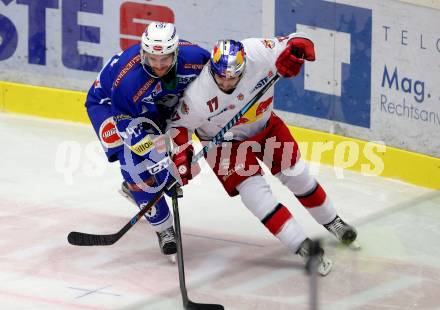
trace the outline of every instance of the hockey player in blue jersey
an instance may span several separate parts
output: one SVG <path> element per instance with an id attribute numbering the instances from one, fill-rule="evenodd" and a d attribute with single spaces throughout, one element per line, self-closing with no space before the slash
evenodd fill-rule
<path id="1" fill-rule="evenodd" d="M 210 58 L 209 52 L 191 43 L 179 40 L 174 24 L 152 22 L 143 33 L 141 43 L 129 48 L 120 54 L 113 56 L 102 70 L 88 94 L 86 105 L 89 116 L 110 162 L 119 160 L 124 181 L 122 191 L 129 193 L 139 207 L 144 206 L 172 177 L 169 172 L 170 167 L 162 134 L 173 111 L 188 84 L 199 75 L 204 65 Z M 152 228 L 157 233 L 161 250 L 166 255 L 177 253 L 174 235 L 173 220 L 166 201 L 163 197 L 151 210 L 146 217 Z"/>

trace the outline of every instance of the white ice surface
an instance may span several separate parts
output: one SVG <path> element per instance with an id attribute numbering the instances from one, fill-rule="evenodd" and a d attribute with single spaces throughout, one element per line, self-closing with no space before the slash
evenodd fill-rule
<path id="1" fill-rule="evenodd" d="M 122 180 L 117 164 L 108 164 L 97 143 L 94 132 L 90 126 L 4 114 L 0 114 L 0 309 L 182 309 L 176 264 L 172 265 L 159 253 L 156 237 L 144 221 L 140 222 L 112 247 L 76 247 L 67 244 L 66 235 L 73 230 L 95 233 L 115 233 L 138 211 L 117 192 Z M 338 178 L 331 167 L 321 166 L 317 177 L 333 201 L 340 215 L 358 228 L 362 251 L 354 252 L 340 246 L 308 214 L 276 179 L 267 174 L 267 178 L 280 201 L 287 206 L 311 236 L 324 238 L 325 249 L 334 263 L 334 270 L 325 278 L 319 279 L 320 309 L 440 309 L 440 192 L 417 187 L 400 182 L 344 171 L 344 178 Z M 184 189 L 184 197 L 179 202 L 183 236 L 188 293 L 191 299 L 198 302 L 222 303 L 227 309 L 308 309 L 309 293 L 309 278 L 304 274 L 302 262 L 283 247 L 242 205 L 239 198 L 229 198 L 205 163 L 202 163 L 202 174 Z M 67 166 L 71 173 L 64 173 Z"/>

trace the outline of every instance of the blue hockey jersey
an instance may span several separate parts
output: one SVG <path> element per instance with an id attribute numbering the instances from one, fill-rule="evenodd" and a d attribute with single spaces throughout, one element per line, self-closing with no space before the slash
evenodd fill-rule
<path id="1" fill-rule="evenodd" d="M 166 126 L 166 121 L 171 115 L 188 84 L 199 75 L 204 65 L 210 58 L 209 52 L 197 46 L 186 41 L 180 41 L 179 46 L 175 78 L 169 81 L 164 79 L 151 77 L 144 69 L 141 63 L 140 50 L 140 44 L 134 45 L 120 54 L 113 56 L 102 70 L 94 84 L 89 91 L 86 104 L 89 116 L 107 154 L 109 161 L 117 160 L 117 153 L 122 151 L 123 146 L 120 137 L 129 148 L 136 154 L 144 158 L 154 146 L 151 134 L 156 135 L 162 133 Z"/>
<path id="2" fill-rule="evenodd" d="M 167 82 L 164 78 L 154 78 L 147 73 L 142 65 L 138 47 L 133 47 L 121 54 L 118 62 L 119 66 L 118 74 L 114 79 L 111 98 L 112 102 L 112 111 L 118 132 L 126 145 L 137 155 L 147 158 L 147 154 L 154 148 L 154 136 L 162 134 L 166 127 L 166 121 L 171 115 L 188 84 L 199 75 L 204 65 L 210 59 L 210 54 L 204 49 L 185 41 L 180 41 L 179 46 L 175 77 Z"/>

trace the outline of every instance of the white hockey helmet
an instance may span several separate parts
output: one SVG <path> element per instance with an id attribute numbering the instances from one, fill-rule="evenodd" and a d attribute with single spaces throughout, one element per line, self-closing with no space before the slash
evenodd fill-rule
<path id="1" fill-rule="evenodd" d="M 148 53 L 158 55 L 162 55 L 169 54 L 175 52 L 178 48 L 179 37 L 176 32 L 176 28 L 174 24 L 170 23 L 158 22 L 151 22 L 142 35 L 142 50 Z"/>
<path id="2" fill-rule="evenodd" d="M 174 59 L 172 65 L 169 70 L 174 66 L 177 60 L 179 38 L 176 32 L 176 28 L 174 24 L 170 23 L 158 22 L 152 22 L 147 27 L 142 35 L 141 44 L 141 49 L 140 51 L 142 64 L 147 71 L 150 75 L 154 76 L 154 72 L 152 72 L 147 60 L 146 53 L 156 55 L 165 55 L 169 54 L 174 53 Z"/>

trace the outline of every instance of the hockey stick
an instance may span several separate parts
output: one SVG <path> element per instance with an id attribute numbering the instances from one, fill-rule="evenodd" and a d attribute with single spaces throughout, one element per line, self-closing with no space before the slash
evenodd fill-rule
<path id="1" fill-rule="evenodd" d="M 111 245 L 118 241 L 129 229 L 137 223 L 139 219 L 155 205 L 161 198 L 165 192 L 166 188 L 165 187 L 157 193 L 149 203 L 142 208 L 125 226 L 116 233 L 112 234 L 103 235 L 95 234 L 91 234 L 73 231 L 68 234 L 68 241 L 70 244 L 80 246 Z"/>
<path id="2" fill-rule="evenodd" d="M 235 125 L 242 116 L 252 108 L 252 107 L 280 77 L 279 73 L 275 73 L 268 81 L 258 93 L 231 119 L 203 148 L 203 149 L 193 156 L 192 162 L 194 163 L 196 162 L 206 155 L 209 150 L 216 145 L 222 142 L 225 133 Z"/>
<path id="3" fill-rule="evenodd" d="M 179 281 L 182 298 L 183 305 L 186 310 L 222 310 L 225 308 L 221 305 L 217 304 L 210 304 L 196 303 L 190 300 L 188 297 L 185 281 L 184 261 L 183 254 L 182 242 L 181 233 L 179 212 L 178 207 L 177 188 L 177 184 L 173 189 L 172 197 L 172 201 L 174 217 L 174 225 L 176 234 L 177 252 L 178 271 L 179 275 Z"/>
<path id="4" fill-rule="evenodd" d="M 210 148 L 222 142 L 225 133 L 234 126 L 237 122 L 266 92 L 280 77 L 277 71 L 268 81 L 256 95 L 235 115 L 214 137 L 208 144 L 204 146 L 202 150 L 193 157 L 192 162 L 194 163 L 206 155 Z M 298 58 L 304 59 L 304 55 L 296 48 L 294 46 L 291 50 L 291 53 Z"/>
<path id="5" fill-rule="evenodd" d="M 155 203 L 160 200 L 166 189 L 164 188 L 158 192 L 150 202 L 145 206 L 117 233 L 105 235 L 84 233 L 80 232 L 70 232 L 68 236 L 68 242 L 73 245 L 82 246 L 111 245 L 118 241 L 144 214 L 150 210 Z M 253 106 L 280 77 L 276 72 L 254 97 L 219 131 L 208 144 L 205 145 L 202 150 L 193 156 L 192 163 L 196 162 L 206 155 L 209 149 L 222 142 L 225 133 L 236 124 L 241 117 Z M 179 182 L 175 181 L 169 184 L 167 189 L 170 189 Z"/>
<path id="6" fill-rule="evenodd" d="M 310 256 L 306 264 L 306 271 L 308 268 L 310 275 L 310 310 L 318 310 L 318 269 L 319 261 L 318 263 L 321 248 L 319 239 L 316 240 L 311 242 L 309 249 Z"/>

